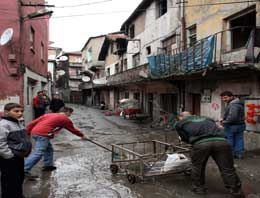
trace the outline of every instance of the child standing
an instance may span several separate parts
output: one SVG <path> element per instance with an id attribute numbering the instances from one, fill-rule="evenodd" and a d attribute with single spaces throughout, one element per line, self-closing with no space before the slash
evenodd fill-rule
<path id="1" fill-rule="evenodd" d="M 22 188 L 24 177 L 24 157 L 29 155 L 32 147 L 31 143 L 27 135 L 23 125 L 18 120 L 23 116 L 23 108 L 20 104 L 14 103 L 9 103 L 4 106 L 4 115 L 0 121 L 0 164 L 1 180 L 2 198 L 23 198 L 23 192 Z"/>

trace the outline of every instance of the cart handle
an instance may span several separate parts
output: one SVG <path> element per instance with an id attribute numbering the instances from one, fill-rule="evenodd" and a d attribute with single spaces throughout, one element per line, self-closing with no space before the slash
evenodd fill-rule
<path id="1" fill-rule="evenodd" d="M 85 140 L 88 141 L 104 149 L 113 153 L 113 151 L 105 146 L 97 142 L 90 139 Z"/>

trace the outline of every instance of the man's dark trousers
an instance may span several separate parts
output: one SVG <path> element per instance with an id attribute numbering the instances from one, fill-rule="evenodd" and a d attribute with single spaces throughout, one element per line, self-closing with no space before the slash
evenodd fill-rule
<path id="1" fill-rule="evenodd" d="M 10 159 L 5 159 L 1 157 L 0 158 L 0 162 L 1 180 L 1 186 L 2 194 L 1 198 L 22 198 L 23 196 L 23 192 L 22 187 L 24 179 L 24 158 L 14 157 Z"/>
<path id="2" fill-rule="evenodd" d="M 217 141 L 209 141 L 193 145 L 193 148 L 191 149 L 192 171 L 192 181 L 193 189 L 196 190 L 196 188 L 204 188 L 205 182 L 205 169 L 208 160 L 211 156 L 216 163 L 219 169 L 226 188 L 231 191 L 236 191 L 241 188 L 241 183 L 235 171 L 232 152 L 230 146 L 226 141 L 219 140 Z"/>

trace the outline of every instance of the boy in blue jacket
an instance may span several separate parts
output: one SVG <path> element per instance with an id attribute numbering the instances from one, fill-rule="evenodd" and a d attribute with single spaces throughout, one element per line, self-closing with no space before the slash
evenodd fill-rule
<path id="1" fill-rule="evenodd" d="M 22 188 L 24 177 L 24 157 L 30 153 L 32 146 L 30 141 L 27 135 L 23 125 L 18 121 L 23 115 L 23 108 L 20 104 L 14 103 L 9 103 L 4 106 L 4 115 L 0 121 L 0 162 L 1 182 L 2 198 L 23 198 L 23 192 Z"/>

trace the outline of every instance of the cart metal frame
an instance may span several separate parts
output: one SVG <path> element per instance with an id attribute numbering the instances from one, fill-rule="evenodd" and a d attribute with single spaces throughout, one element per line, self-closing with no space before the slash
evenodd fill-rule
<path id="1" fill-rule="evenodd" d="M 120 171 L 125 173 L 129 182 L 134 183 L 139 179 L 143 180 L 146 177 L 180 173 L 175 171 L 167 172 L 162 173 L 161 171 L 157 172 L 151 172 L 151 169 L 160 161 L 166 158 L 167 154 L 180 153 L 185 153 L 189 152 L 189 149 L 184 147 L 174 145 L 164 142 L 156 140 L 149 140 L 151 141 L 134 142 L 126 143 L 112 144 L 112 152 L 110 169 L 112 174 L 116 174 Z M 187 169 L 187 173 L 191 170 Z"/>

